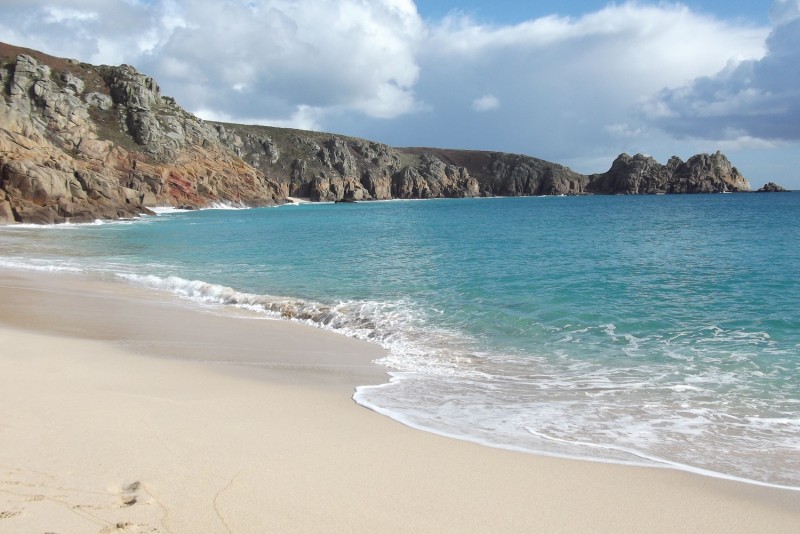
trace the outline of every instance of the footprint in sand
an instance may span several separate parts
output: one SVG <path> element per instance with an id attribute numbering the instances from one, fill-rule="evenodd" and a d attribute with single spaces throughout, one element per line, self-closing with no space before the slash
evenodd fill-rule
<path id="1" fill-rule="evenodd" d="M 141 486 L 141 481 L 136 481 L 122 488 L 122 493 L 120 496 L 120 507 L 128 507 L 133 505 L 137 503 L 138 497 L 137 493 Z"/>
<path id="2" fill-rule="evenodd" d="M 0 511 L 0 519 L 8 519 L 17 516 L 21 514 L 21 511 Z"/>

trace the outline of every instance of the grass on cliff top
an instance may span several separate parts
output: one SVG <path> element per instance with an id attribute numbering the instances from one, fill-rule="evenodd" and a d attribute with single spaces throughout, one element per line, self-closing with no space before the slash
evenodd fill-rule
<path id="1" fill-rule="evenodd" d="M 106 95 L 110 94 L 103 78 L 92 65 L 64 58 L 60 58 L 37 51 L 0 42 L 0 60 L 4 63 L 14 64 L 18 55 L 23 54 L 31 56 L 40 63 L 50 67 L 52 79 L 61 87 L 65 85 L 59 76 L 62 72 L 67 71 L 84 82 L 84 94 L 98 92 Z"/>
<path id="2" fill-rule="evenodd" d="M 236 134 L 240 136 L 250 134 L 257 137 L 269 137 L 274 142 L 280 146 L 293 142 L 295 137 L 310 139 L 320 144 L 333 137 L 342 139 L 348 141 L 369 141 L 337 134 L 263 125 L 249 125 L 211 121 L 206 122 L 223 126 L 227 132 Z"/>
<path id="3" fill-rule="evenodd" d="M 306 159 L 309 155 L 298 147 L 295 141 L 299 138 L 315 142 L 321 146 L 327 141 L 332 138 L 340 139 L 348 143 L 355 142 L 361 142 L 369 144 L 375 143 L 383 145 L 395 150 L 400 158 L 400 167 L 418 166 L 421 160 L 419 155 L 389 146 L 376 141 L 334 133 L 261 125 L 246 125 L 213 121 L 207 121 L 208 123 L 223 126 L 228 133 L 235 134 L 243 137 L 249 134 L 259 138 L 268 137 L 278 146 L 282 153 L 282 160 Z"/>

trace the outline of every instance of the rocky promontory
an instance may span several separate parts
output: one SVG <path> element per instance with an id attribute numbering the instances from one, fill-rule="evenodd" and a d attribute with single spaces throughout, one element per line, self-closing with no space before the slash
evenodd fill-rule
<path id="1" fill-rule="evenodd" d="M 156 80 L 129 66 L 94 66 L 0 43 L 0 223 L 26 222 L 41 223 L 76 222 L 133 217 L 155 206 L 202 207 L 220 203 L 247 206 L 276 205 L 295 195 L 317 201 L 346 201 L 409 198 L 545 195 L 689 193 L 750 191 L 749 184 L 721 153 L 696 155 L 685 162 L 674 156 L 665 166 L 644 155 L 620 155 L 605 174 L 582 175 L 560 165 L 528 156 L 503 153 L 425 148 L 395 148 L 376 142 L 338 135 L 273 127 L 215 123 L 202 120 L 182 109 L 172 98 L 162 95 Z"/>

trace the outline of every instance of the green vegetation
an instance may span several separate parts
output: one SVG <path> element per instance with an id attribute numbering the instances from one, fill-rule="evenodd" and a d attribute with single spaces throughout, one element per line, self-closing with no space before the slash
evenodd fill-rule
<path id="1" fill-rule="evenodd" d="M 129 151 L 138 151 L 142 148 L 134 141 L 132 137 L 122 130 L 118 113 L 116 108 L 112 108 L 107 110 L 103 110 L 94 106 L 89 106 L 89 113 L 90 117 L 96 126 L 98 138 L 109 141 Z"/>

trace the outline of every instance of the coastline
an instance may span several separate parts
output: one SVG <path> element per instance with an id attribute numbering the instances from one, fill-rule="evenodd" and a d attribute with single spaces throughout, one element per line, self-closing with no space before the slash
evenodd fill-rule
<path id="1" fill-rule="evenodd" d="M 52 273 L 0 270 L 0 417 L 0 532 L 41 531 L 60 532 L 379 532 L 594 531 L 704 532 L 794 531 L 800 523 L 800 492 L 763 487 L 677 471 L 552 458 L 490 448 L 415 430 L 356 405 L 351 398 L 355 386 L 385 382 L 385 371 L 370 362 L 381 355 L 380 347 L 303 325 L 205 308 L 128 284 L 102 281 L 70 273 Z"/>

